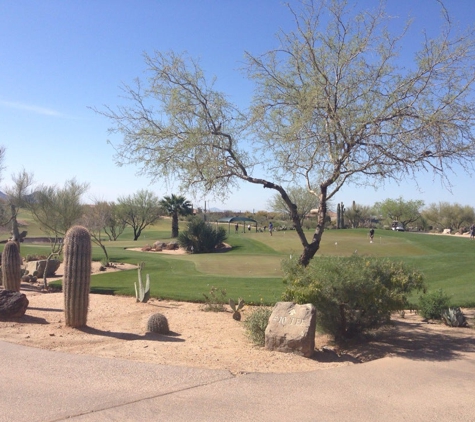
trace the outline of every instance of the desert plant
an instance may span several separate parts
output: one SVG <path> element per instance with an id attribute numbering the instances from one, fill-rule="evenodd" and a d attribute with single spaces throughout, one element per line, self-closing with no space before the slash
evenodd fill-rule
<path id="1" fill-rule="evenodd" d="M 148 273 L 146 276 L 146 282 L 145 287 L 142 278 L 142 270 L 146 263 L 142 262 L 138 264 L 138 283 L 134 283 L 135 288 L 136 302 L 146 303 L 150 298 L 150 278 Z"/>
<path id="2" fill-rule="evenodd" d="M 443 311 L 442 310 L 441 318 L 443 322 L 447 325 L 451 327 L 467 327 L 468 323 L 465 316 L 459 307 L 455 308 L 449 308 Z"/>
<path id="3" fill-rule="evenodd" d="M 233 315 L 232 316 L 234 320 L 239 321 L 241 320 L 241 315 L 240 311 L 244 306 L 244 300 L 241 298 L 239 298 L 237 304 L 233 299 L 229 299 L 229 304 L 230 306 L 233 311 Z"/>
<path id="4" fill-rule="evenodd" d="M 2 255 L 2 280 L 5 290 L 9 290 L 18 292 L 20 291 L 22 274 L 21 273 L 22 269 L 21 268 L 22 260 L 20 255 L 19 248 L 17 243 L 13 241 L 8 241 L 5 245 Z"/>
<path id="5" fill-rule="evenodd" d="M 169 327 L 167 318 L 162 314 L 160 313 L 156 313 L 152 315 L 151 315 L 147 323 L 147 331 L 162 334 L 168 334 L 169 332 Z"/>
<path id="6" fill-rule="evenodd" d="M 408 308 L 408 294 L 414 290 L 424 289 L 423 278 L 419 272 L 406 268 L 403 263 L 399 263 L 388 260 L 360 256 L 355 254 L 350 257 L 321 257 L 313 262 L 307 267 L 302 267 L 295 259 L 285 261 L 283 265 L 287 287 L 283 295 L 283 300 L 299 303 L 311 303 L 315 305 L 317 312 L 317 319 L 319 326 L 322 331 L 331 335 L 337 340 L 352 337 L 368 329 L 376 328 L 389 322 L 391 312 Z"/>
<path id="7" fill-rule="evenodd" d="M 208 311 L 217 312 L 221 312 L 225 311 L 224 304 L 227 302 L 226 297 L 227 293 L 225 289 L 220 289 L 216 287 L 212 286 L 208 295 L 203 293 L 205 299 L 205 303 L 201 310 Z"/>
<path id="8" fill-rule="evenodd" d="M 213 252 L 217 246 L 223 242 L 227 238 L 226 230 L 222 227 L 214 228 L 209 224 L 198 217 L 192 217 L 189 221 L 187 229 L 180 233 L 178 239 L 179 245 L 188 250 L 192 250 L 195 253 L 206 253 Z"/>
<path id="9" fill-rule="evenodd" d="M 64 273 L 63 282 L 65 317 L 65 325 L 72 327 L 81 327 L 86 325 L 89 300 L 89 296 L 91 272 L 91 238 L 89 232 L 85 227 L 79 226 L 73 226 L 66 234 L 64 240 Z"/>
<path id="10" fill-rule="evenodd" d="M 422 296 L 420 296 L 418 306 L 418 311 L 421 316 L 426 319 L 431 319 L 440 320 L 443 311 L 449 308 L 450 302 L 450 297 L 441 289 L 426 294 Z"/>
<path id="11" fill-rule="evenodd" d="M 265 331 L 272 313 L 272 309 L 268 307 L 260 306 L 255 308 L 249 316 L 245 319 L 244 324 L 246 330 L 246 334 L 253 344 L 264 347 L 265 342 Z"/>

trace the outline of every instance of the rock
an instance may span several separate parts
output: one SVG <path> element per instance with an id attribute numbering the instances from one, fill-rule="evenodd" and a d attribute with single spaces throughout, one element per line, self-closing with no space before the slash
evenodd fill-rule
<path id="1" fill-rule="evenodd" d="M 165 246 L 166 248 L 166 243 L 160 241 L 156 241 L 153 245 L 153 249 L 157 251 L 161 251 Z"/>
<path id="2" fill-rule="evenodd" d="M 25 294 L 18 292 L 6 290 L 0 291 L 0 318 L 18 318 L 22 317 L 25 313 L 28 306 L 29 302 Z"/>
<path id="3" fill-rule="evenodd" d="M 46 264 L 46 260 L 41 260 L 35 261 L 28 262 L 27 266 L 28 274 L 32 274 L 36 271 L 38 272 L 37 277 L 42 278 L 44 273 L 44 269 Z M 47 270 L 46 275 L 48 277 L 54 276 L 59 267 L 61 263 L 59 260 L 53 259 L 49 261 Z"/>
<path id="4" fill-rule="evenodd" d="M 179 244 L 175 242 L 171 242 L 166 245 L 166 250 L 175 250 L 179 249 Z"/>
<path id="5" fill-rule="evenodd" d="M 265 332 L 265 349 L 289 353 L 295 353 L 307 357 L 311 357 L 314 352 L 315 346 L 316 310 L 312 304 L 297 305 L 292 302 L 278 302 L 274 307 Z"/>
<path id="6" fill-rule="evenodd" d="M 443 230 L 443 234 L 451 234 L 451 229 L 449 228 L 450 229 L 445 229 Z"/>

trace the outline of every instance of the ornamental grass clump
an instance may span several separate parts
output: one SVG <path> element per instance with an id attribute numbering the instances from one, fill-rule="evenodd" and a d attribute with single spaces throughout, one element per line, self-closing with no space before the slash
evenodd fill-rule
<path id="1" fill-rule="evenodd" d="M 314 260 L 306 267 L 300 266 L 296 259 L 284 261 L 283 266 L 287 287 L 283 294 L 283 301 L 293 301 L 300 304 L 311 303 L 316 307 L 318 325 L 321 330 L 339 340 L 351 338 L 367 330 L 377 328 L 389 322 L 391 312 L 404 310 L 409 306 L 408 295 L 413 291 L 424 290 L 423 276 L 418 271 L 407 268 L 402 262 L 395 262 L 385 259 L 353 255 L 349 257 L 328 257 L 322 256 Z"/>
<path id="2" fill-rule="evenodd" d="M 197 217 L 194 217 L 189 220 L 187 229 L 180 233 L 178 238 L 178 242 L 183 248 L 194 251 L 192 253 L 209 253 L 215 251 L 217 246 L 226 240 L 227 236 L 226 230 L 222 227 L 215 228 L 210 224 Z"/>
<path id="3" fill-rule="evenodd" d="M 86 325 L 89 300 L 89 296 L 91 272 L 91 261 L 92 257 L 91 238 L 89 232 L 85 227 L 79 226 L 73 226 L 66 234 L 64 240 L 64 273 L 63 282 L 65 317 L 65 325 L 72 327 L 81 327 Z"/>

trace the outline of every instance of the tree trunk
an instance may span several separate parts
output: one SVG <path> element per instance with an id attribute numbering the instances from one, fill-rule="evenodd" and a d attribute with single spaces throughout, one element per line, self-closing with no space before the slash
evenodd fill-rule
<path id="1" fill-rule="evenodd" d="M 20 244 L 21 238 L 17 219 L 17 215 L 18 211 L 15 205 L 11 204 L 10 205 L 11 211 L 12 231 L 12 240 L 16 242 L 18 246 L 19 250 L 20 248 Z"/>
<path id="2" fill-rule="evenodd" d="M 179 234 L 179 227 L 178 218 L 178 214 L 179 213 L 175 212 L 172 215 L 172 233 L 171 237 L 173 238 L 177 238 Z"/>
<path id="3" fill-rule="evenodd" d="M 321 188 L 320 201 L 320 205 L 318 210 L 317 225 L 315 232 L 310 243 L 306 242 L 302 242 L 304 249 L 299 259 L 299 263 L 305 267 L 308 266 L 311 260 L 319 249 L 322 237 L 324 230 L 325 220 L 327 212 L 327 207 L 326 188 L 322 186 Z"/>
<path id="4" fill-rule="evenodd" d="M 106 248 L 102 242 L 99 243 L 99 244 L 105 255 L 107 263 L 107 266 L 109 266 L 109 258 Z"/>

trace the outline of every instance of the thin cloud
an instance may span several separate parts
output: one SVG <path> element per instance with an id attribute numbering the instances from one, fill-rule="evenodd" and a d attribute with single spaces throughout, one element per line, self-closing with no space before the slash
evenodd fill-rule
<path id="1" fill-rule="evenodd" d="M 36 114 L 54 117 L 65 117 L 63 114 L 55 110 L 42 107 L 33 105 L 26 104 L 18 102 L 15 102 L 0 100 L 0 106 L 23 111 L 32 112 Z"/>

